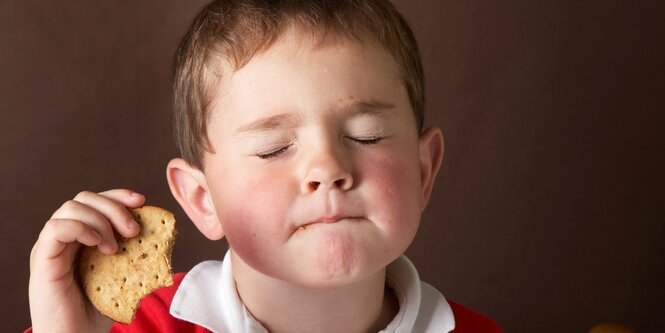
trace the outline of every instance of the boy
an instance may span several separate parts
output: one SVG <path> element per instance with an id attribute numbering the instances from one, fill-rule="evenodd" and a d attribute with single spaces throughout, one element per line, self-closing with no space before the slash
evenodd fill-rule
<path id="1" fill-rule="evenodd" d="M 83 192 L 57 210 L 44 228 L 31 254 L 30 303 L 34 332 L 258 332 L 500 332 L 499 328 L 490 320 L 447 300 L 429 285 L 421 283 L 414 267 L 402 254 L 413 240 L 442 160 L 444 142 L 439 128 L 423 129 L 423 74 L 415 41 L 405 22 L 387 0 L 305 1 L 256 1 L 215 1 L 202 10 L 182 42 L 176 55 L 174 88 L 175 132 L 183 157 L 171 160 L 167 168 L 167 179 L 173 195 L 199 230 L 210 240 L 227 239 L 230 248 L 223 261 L 202 262 L 185 275 L 175 275 L 175 286 L 158 290 L 143 301 L 134 321 L 128 326 L 113 323 L 97 313 L 83 297 L 71 271 L 79 245 L 95 246 L 108 255 L 117 251 L 113 230 L 127 238 L 139 232 L 126 208 L 142 206 L 145 197 L 129 190 L 113 190 L 101 193 Z"/>

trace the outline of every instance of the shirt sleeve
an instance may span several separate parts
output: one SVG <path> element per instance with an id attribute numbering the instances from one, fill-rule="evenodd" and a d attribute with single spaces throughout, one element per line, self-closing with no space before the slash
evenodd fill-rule
<path id="1" fill-rule="evenodd" d="M 455 302 L 449 301 L 449 303 L 453 312 L 455 320 L 455 326 L 454 333 L 503 333 L 503 331 L 499 325 L 492 319 Z"/>
<path id="2" fill-rule="evenodd" d="M 110 333 L 210 333 L 210 331 L 200 326 L 172 317 L 169 312 L 170 306 L 176 291 L 182 280 L 185 274 L 181 273 L 173 275 L 174 284 L 169 287 L 160 288 L 144 298 L 140 304 L 134 319 L 130 324 L 126 325 L 117 323 L 112 326 Z M 32 329 L 28 328 L 24 333 L 32 333 Z"/>
<path id="3" fill-rule="evenodd" d="M 169 312 L 170 306 L 176 291 L 185 275 L 181 273 L 173 275 L 174 284 L 169 287 L 160 288 L 143 299 L 140 304 L 135 317 L 133 321 L 127 325 L 116 323 L 109 333 L 175 333 L 179 332 L 188 333 L 208 333 L 210 331 L 200 326 L 172 317 Z"/>

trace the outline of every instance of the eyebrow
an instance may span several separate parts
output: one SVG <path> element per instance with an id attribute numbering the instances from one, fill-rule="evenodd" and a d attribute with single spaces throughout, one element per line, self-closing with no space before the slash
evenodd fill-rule
<path id="1" fill-rule="evenodd" d="M 287 113 L 285 113 L 259 119 L 248 124 L 244 125 L 237 129 L 236 133 L 256 132 L 260 132 L 267 131 L 275 129 L 284 128 L 292 126 L 298 121 L 299 117 Z"/>
<path id="2" fill-rule="evenodd" d="M 374 100 L 370 100 L 368 101 L 361 101 L 355 102 L 343 108 L 348 112 L 356 114 L 381 115 L 395 110 L 395 105 L 390 103 Z"/>
<path id="3" fill-rule="evenodd" d="M 238 133 L 264 132 L 276 129 L 286 128 L 294 126 L 300 119 L 300 117 L 296 115 L 288 113 L 284 113 L 256 120 L 240 127 L 235 131 Z M 373 100 L 368 101 L 357 101 L 341 108 L 342 112 L 348 113 L 352 115 L 383 115 L 395 110 L 395 105 L 390 103 Z"/>

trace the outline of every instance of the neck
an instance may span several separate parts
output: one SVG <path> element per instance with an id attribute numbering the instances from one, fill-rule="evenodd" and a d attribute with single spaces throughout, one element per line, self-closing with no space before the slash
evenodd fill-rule
<path id="1" fill-rule="evenodd" d="M 271 333 L 326 332 L 376 332 L 385 328 L 399 311 L 399 304 L 391 291 L 385 288 L 385 268 L 356 283 L 333 288 L 311 288 L 299 286 L 264 275 L 250 268 L 237 255 L 232 255 L 233 273 L 238 293 L 248 311 Z"/>

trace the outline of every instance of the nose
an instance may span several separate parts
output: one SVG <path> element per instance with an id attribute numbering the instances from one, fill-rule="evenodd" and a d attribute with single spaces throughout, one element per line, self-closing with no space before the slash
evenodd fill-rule
<path id="1" fill-rule="evenodd" d="M 303 193 L 313 193 L 319 191 L 328 191 L 332 190 L 345 191 L 349 190 L 353 185 L 353 178 L 349 168 L 345 166 L 341 158 L 330 152 L 319 152 L 311 159 L 304 178 L 302 179 L 301 189 Z"/>

